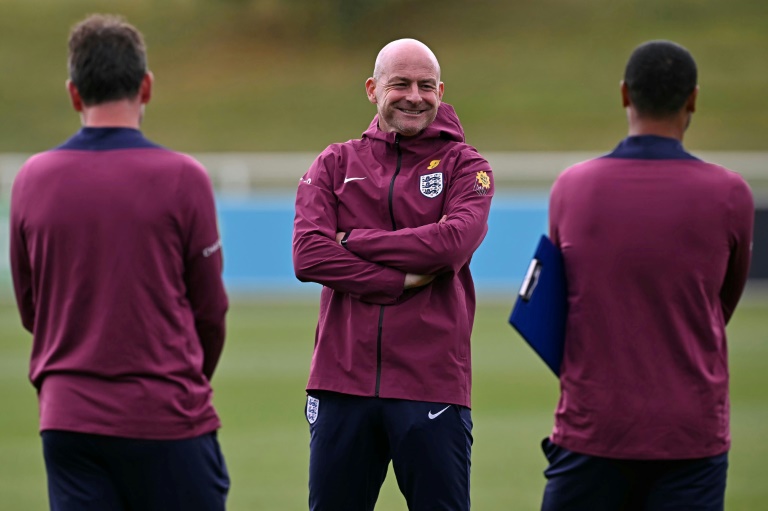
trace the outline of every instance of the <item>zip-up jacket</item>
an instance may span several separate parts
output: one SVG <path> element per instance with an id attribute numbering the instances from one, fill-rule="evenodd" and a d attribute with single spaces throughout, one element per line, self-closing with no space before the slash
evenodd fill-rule
<path id="1" fill-rule="evenodd" d="M 293 263 L 298 280 L 322 284 L 318 325 L 307 390 L 325 390 L 355 395 L 405 399 L 470 406 L 471 380 L 470 339 L 475 310 L 475 293 L 469 266 L 472 255 L 487 233 L 487 221 L 494 188 L 490 166 L 473 147 L 465 143 L 463 129 L 453 108 L 443 102 L 433 123 L 413 138 L 380 131 L 376 116 L 360 139 L 332 145 L 320 154 L 298 185 L 293 242 Z M 405 273 L 438 275 L 429 285 L 404 291 Z M 336 241 L 337 232 L 348 233 L 343 246 Z"/>

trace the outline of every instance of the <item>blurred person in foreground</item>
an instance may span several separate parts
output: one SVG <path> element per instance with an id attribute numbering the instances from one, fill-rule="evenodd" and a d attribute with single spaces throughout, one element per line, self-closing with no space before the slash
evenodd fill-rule
<path id="1" fill-rule="evenodd" d="M 212 405 L 211 379 L 224 344 L 227 300 L 221 277 L 222 259 L 211 184 L 205 169 L 191 157 L 167 150 L 145 139 L 139 129 L 145 105 L 150 100 L 153 78 L 147 67 L 143 35 L 119 17 L 94 15 L 77 24 L 70 33 L 67 90 L 84 126 L 63 145 L 30 158 L 20 170 L 13 184 L 11 206 L 11 268 L 22 325 L 33 334 L 30 378 L 38 393 L 40 422 L 51 510 L 224 510 L 229 480 L 216 435 L 221 423 Z"/>
<path id="2" fill-rule="evenodd" d="M 682 140 L 695 109 L 698 92 L 696 63 L 687 49 L 669 41 L 651 41 L 636 47 L 626 66 L 620 92 L 629 123 L 629 135 L 608 155 L 567 168 L 554 183 L 550 198 L 550 236 L 563 252 L 568 290 L 568 310 L 564 358 L 560 376 L 561 394 L 552 435 L 542 443 L 549 462 L 542 510 L 723 510 L 730 441 L 726 323 L 731 319 L 745 285 L 750 262 L 754 207 L 750 188 L 739 174 L 699 159 L 684 150 Z"/>
<path id="3" fill-rule="evenodd" d="M 332 145 L 323 151 L 300 181 L 297 194 L 293 244 L 294 267 L 298 280 L 322 283 L 319 318 L 307 391 L 306 417 L 310 428 L 309 508 L 314 511 L 373 510 L 390 461 L 410 510 L 466 510 L 470 508 L 470 456 L 472 440 L 470 339 L 475 309 L 475 294 L 468 263 L 486 234 L 493 187 L 490 166 L 465 140 L 463 129 L 452 106 L 441 102 L 444 90 L 438 62 L 432 51 L 418 40 L 402 39 L 387 44 L 377 56 L 373 75 L 365 84 L 368 100 L 377 106 L 377 115 L 360 139 Z"/>

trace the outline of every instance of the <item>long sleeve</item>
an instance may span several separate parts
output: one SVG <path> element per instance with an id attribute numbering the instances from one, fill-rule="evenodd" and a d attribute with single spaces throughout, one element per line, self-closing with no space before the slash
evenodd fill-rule
<path id="1" fill-rule="evenodd" d="M 337 229 L 337 200 L 333 190 L 333 171 L 336 165 L 334 154 L 327 149 L 315 161 L 299 183 L 296 200 L 293 240 L 293 260 L 296 277 L 303 282 L 315 282 L 344 293 L 384 302 L 396 300 L 402 293 L 405 275 L 401 271 L 366 260 L 341 247 L 335 240 Z"/>
<path id="2" fill-rule="evenodd" d="M 731 255 L 729 259 L 726 273 L 721 290 L 720 295 L 723 312 L 726 323 L 729 321 L 740 299 L 747 280 L 751 260 L 753 236 L 754 216 L 754 201 L 750 190 L 747 184 L 740 180 L 732 188 L 730 199 Z"/>
<path id="3" fill-rule="evenodd" d="M 445 221 L 412 228 L 405 228 L 394 231 L 378 229 L 354 229 L 346 242 L 349 250 L 366 260 L 385 265 L 406 272 L 421 274 L 434 274 L 448 272 L 456 272 L 467 263 L 486 235 L 488 219 L 493 191 L 492 173 L 486 161 L 474 153 L 474 157 L 457 163 L 457 175 L 449 188 L 444 209 Z"/>
<path id="4" fill-rule="evenodd" d="M 24 231 L 23 211 L 25 206 L 25 199 L 23 195 L 23 172 L 19 172 L 13 185 L 10 210 L 10 266 L 16 300 L 22 324 L 26 330 L 33 332 L 35 314 L 32 284 L 32 271 Z"/>
<path id="5" fill-rule="evenodd" d="M 184 227 L 185 247 L 185 271 L 184 278 L 194 318 L 195 327 L 204 352 L 203 372 L 210 380 L 218 363 L 225 341 L 225 316 L 229 305 L 222 279 L 223 260 L 221 243 L 217 226 L 214 196 L 209 177 L 201 167 L 194 166 L 184 173 L 179 188 L 180 196 L 183 201 L 186 220 Z"/>

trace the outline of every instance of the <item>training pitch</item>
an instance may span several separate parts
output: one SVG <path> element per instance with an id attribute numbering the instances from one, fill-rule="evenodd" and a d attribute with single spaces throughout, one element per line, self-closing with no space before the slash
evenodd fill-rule
<path id="1" fill-rule="evenodd" d="M 220 366 L 214 378 L 215 402 L 224 423 L 219 435 L 232 480 L 229 511 L 289 511 L 307 509 L 308 428 L 303 415 L 305 385 L 312 347 L 317 307 L 314 296 L 295 299 L 262 300 L 234 298 L 228 320 L 228 339 Z M 549 433 L 558 390 L 556 380 L 507 324 L 513 293 L 508 296 L 480 298 L 473 344 L 474 377 L 473 398 L 474 440 L 472 474 L 472 508 L 482 511 L 539 509 L 545 464 L 538 442 Z M 729 326 L 732 399 L 732 444 L 726 505 L 728 511 L 753 511 L 768 508 L 768 487 L 763 483 L 768 447 L 764 434 L 768 423 L 768 399 L 765 376 L 768 363 L 768 299 L 746 298 Z M 14 305 L 7 299 L 0 304 L 0 394 L 4 408 L 0 420 L 0 508 L 11 510 L 47 510 L 45 477 L 37 428 L 36 398 L 26 378 L 30 336 L 21 329 Z M 390 469 L 376 511 L 404 511 L 406 507 Z"/>

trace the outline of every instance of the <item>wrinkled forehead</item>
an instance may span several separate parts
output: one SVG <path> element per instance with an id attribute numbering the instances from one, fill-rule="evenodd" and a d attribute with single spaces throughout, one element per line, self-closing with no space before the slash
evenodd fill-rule
<path id="1" fill-rule="evenodd" d="M 377 59 L 376 66 L 380 79 L 386 79 L 390 77 L 398 77 L 421 81 L 430 79 L 439 82 L 440 78 L 440 68 L 434 55 L 429 51 L 419 46 L 411 45 L 402 45 L 402 46 L 382 51 Z"/>
<path id="2" fill-rule="evenodd" d="M 439 72 L 434 65 L 428 61 L 415 62 L 406 60 L 394 60 L 389 67 L 383 69 L 380 80 L 389 81 L 399 79 L 416 82 L 424 82 L 428 81 L 436 84 L 440 81 Z"/>

